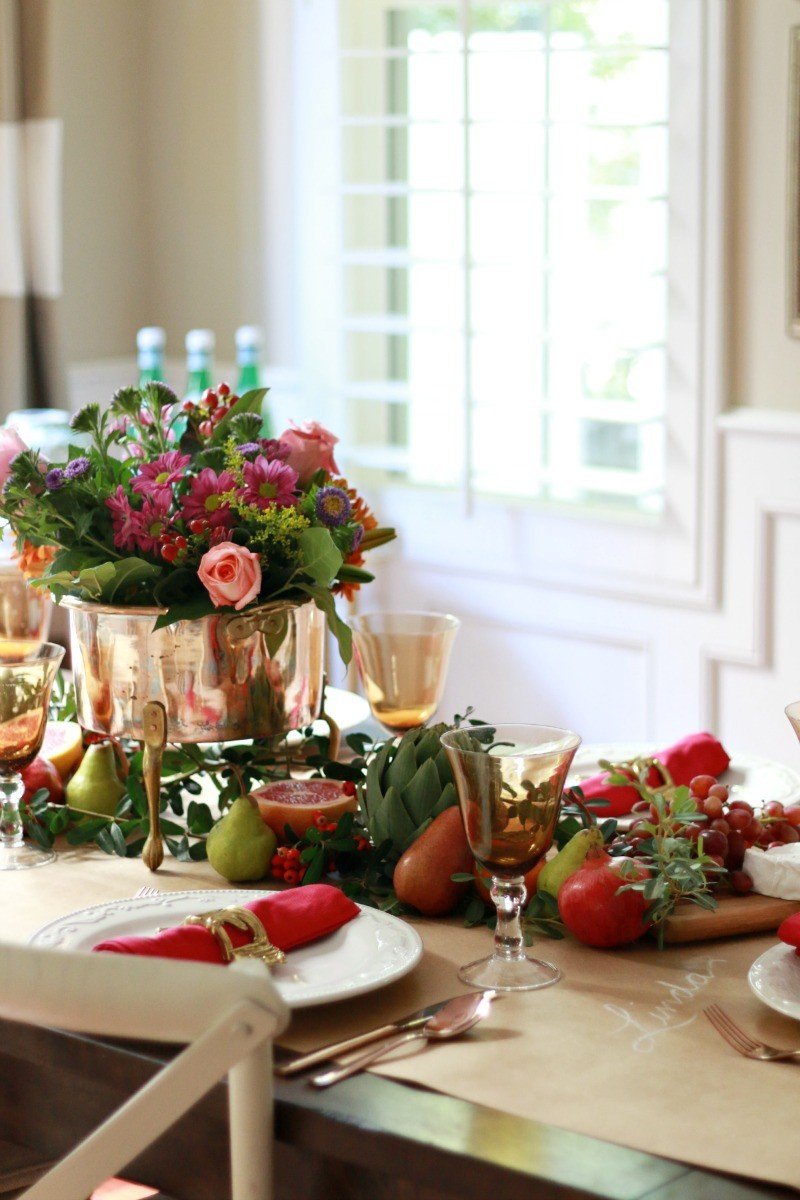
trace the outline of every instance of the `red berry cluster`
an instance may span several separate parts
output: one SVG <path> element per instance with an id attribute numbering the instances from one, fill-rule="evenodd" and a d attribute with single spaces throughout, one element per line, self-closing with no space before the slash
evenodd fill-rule
<path id="1" fill-rule="evenodd" d="M 689 789 L 697 809 L 707 820 L 700 822 L 689 822 L 674 831 L 676 835 L 701 843 L 703 849 L 717 865 L 728 870 L 730 884 L 735 891 L 745 893 L 752 889 L 752 879 L 742 868 L 746 849 L 756 846 L 765 849 L 800 840 L 800 806 L 786 807 L 778 801 L 767 802 L 757 813 L 748 801 L 737 799 L 731 800 L 729 789 L 710 775 L 700 775 L 691 780 Z M 658 811 L 643 799 L 632 807 L 639 817 L 630 828 L 629 839 L 635 843 L 650 836 L 638 826 L 646 819 L 658 820 Z"/>
<path id="2" fill-rule="evenodd" d="M 196 418 L 199 422 L 198 428 L 201 436 L 208 437 L 213 433 L 214 428 L 228 413 L 239 397 L 231 391 L 228 383 L 222 382 L 214 389 L 208 388 L 197 403 L 190 400 L 184 401 L 183 410 L 190 418 Z"/>
<path id="3" fill-rule="evenodd" d="M 159 539 L 161 557 L 168 563 L 173 564 L 185 555 L 188 545 L 187 537 L 173 532 L 164 532 Z"/>
<path id="4" fill-rule="evenodd" d="M 297 847 L 279 846 L 271 861 L 271 870 L 273 878 L 281 881 L 291 886 L 296 886 L 301 882 L 306 872 L 306 867 L 300 860 L 301 850 Z"/>

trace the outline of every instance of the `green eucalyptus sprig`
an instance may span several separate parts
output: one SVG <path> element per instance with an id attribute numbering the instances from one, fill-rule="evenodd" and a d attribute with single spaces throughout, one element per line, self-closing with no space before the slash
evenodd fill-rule
<path id="1" fill-rule="evenodd" d="M 660 948 L 664 942 L 664 923 L 680 902 L 688 901 L 710 911 L 717 907 L 712 888 L 726 872 L 703 848 L 702 839 L 697 842 L 679 834 L 687 825 L 705 823 L 707 819 L 698 809 L 694 798 L 686 786 L 648 791 L 646 787 L 639 789 L 651 805 L 650 819 L 643 819 L 637 825 L 637 833 L 648 835 L 636 843 L 636 857 L 651 871 L 648 878 L 636 880 L 633 863 L 621 865 L 621 875 L 631 880 L 621 889 L 639 891 L 649 903 L 648 917 L 655 931 Z M 623 841 L 610 851 L 616 854 L 630 852 L 631 846 Z M 627 777 L 612 770 L 609 782 L 625 784 Z"/>

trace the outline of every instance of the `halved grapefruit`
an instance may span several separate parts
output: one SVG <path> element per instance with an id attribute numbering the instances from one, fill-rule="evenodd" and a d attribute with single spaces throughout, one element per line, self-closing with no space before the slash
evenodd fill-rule
<path id="1" fill-rule="evenodd" d="M 62 779 L 66 780 L 83 757 L 83 736 L 81 728 L 76 722 L 66 721 L 48 721 L 40 754 L 52 762 Z"/>
<path id="2" fill-rule="evenodd" d="M 356 812 L 356 795 L 345 792 L 341 781 L 320 779 L 305 780 L 281 780 L 268 784 L 251 793 L 257 802 L 263 819 L 273 830 L 281 843 L 286 840 L 285 827 L 289 826 L 297 838 L 301 838 L 313 823 L 314 814 L 321 811 L 329 821 L 335 822 L 346 812 Z"/>

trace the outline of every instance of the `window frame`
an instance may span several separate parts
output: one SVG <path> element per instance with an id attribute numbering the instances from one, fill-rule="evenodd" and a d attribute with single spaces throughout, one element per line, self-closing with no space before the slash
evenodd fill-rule
<path id="1" fill-rule="evenodd" d="M 668 352 L 670 365 L 665 420 L 665 510 L 659 515 L 549 501 L 494 499 L 473 494 L 467 486 L 449 493 L 407 484 L 368 485 L 383 522 L 396 524 L 401 536 L 394 552 L 420 564 L 472 570 L 495 577 L 646 599 L 665 598 L 707 608 L 715 601 L 718 571 L 714 553 L 719 516 L 716 418 L 724 406 L 724 230 L 726 10 L 724 0 L 671 0 L 669 317 Z M 291 28 L 292 82 L 290 117 L 294 136 L 295 349 L 302 390 L 320 416 L 341 434 L 343 467 L 347 468 L 347 413 L 343 399 L 343 289 L 339 259 L 342 237 L 337 0 L 294 0 Z M 364 0 L 371 7 L 381 7 L 384 0 Z"/>

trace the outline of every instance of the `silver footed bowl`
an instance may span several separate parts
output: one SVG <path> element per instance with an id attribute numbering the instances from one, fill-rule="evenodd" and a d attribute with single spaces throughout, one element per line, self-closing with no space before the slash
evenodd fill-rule
<path id="1" fill-rule="evenodd" d="M 142 713 L 147 701 L 160 701 L 166 708 L 168 741 L 182 743 L 202 743 L 278 736 L 308 724 L 318 716 L 322 700 L 326 618 L 311 600 L 303 603 L 273 602 L 239 614 L 214 614 L 195 620 L 184 620 L 156 631 L 155 620 L 166 610 L 156 607 L 116 607 L 65 597 L 61 603 L 69 610 L 72 665 L 75 680 L 78 721 L 86 730 L 142 740 Z"/>

